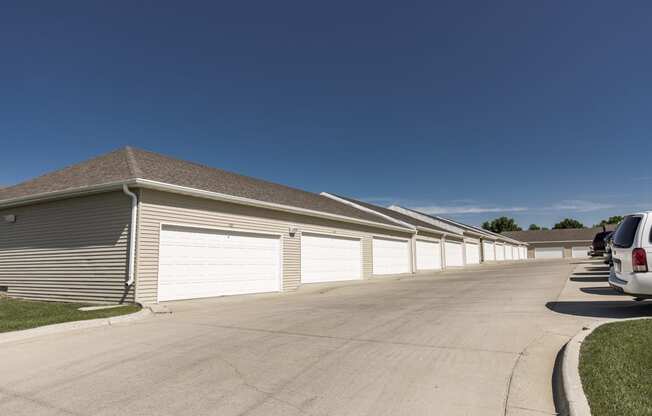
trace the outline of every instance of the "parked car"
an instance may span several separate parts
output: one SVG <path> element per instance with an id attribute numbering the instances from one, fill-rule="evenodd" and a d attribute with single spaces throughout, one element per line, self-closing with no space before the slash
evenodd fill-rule
<path id="1" fill-rule="evenodd" d="M 652 274 L 649 269 L 647 260 L 652 254 L 652 211 L 627 215 L 619 226 L 613 237 L 612 257 L 613 261 L 613 267 L 609 279 L 610 286 L 623 293 L 633 296 L 638 300 L 652 297 Z"/>
<path id="2" fill-rule="evenodd" d="M 613 236 L 615 232 L 616 231 L 613 231 L 608 234 L 605 238 L 605 256 L 604 263 L 609 265 L 613 265 L 612 255 L 613 243 Z"/>
<path id="3" fill-rule="evenodd" d="M 605 239 L 610 232 L 608 231 L 604 231 L 596 234 L 594 238 L 591 246 L 589 250 L 589 255 L 593 257 L 597 257 L 605 255 Z"/>

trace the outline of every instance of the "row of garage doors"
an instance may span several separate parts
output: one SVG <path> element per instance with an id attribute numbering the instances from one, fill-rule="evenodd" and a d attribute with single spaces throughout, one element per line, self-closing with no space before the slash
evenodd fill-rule
<path id="1" fill-rule="evenodd" d="M 282 272 L 281 240 L 279 235 L 260 234 L 190 228 L 174 226 L 163 226 L 160 236 L 158 301 L 250 293 L 272 292 L 281 290 Z M 362 265 L 363 253 L 361 239 L 303 233 L 301 237 L 301 283 L 328 282 L 359 279 L 363 278 Z M 373 237 L 372 242 L 372 266 L 374 275 L 388 275 L 410 273 L 411 269 L 410 240 L 379 238 Z M 480 264 L 480 243 L 445 241 L 443 245 L 446 267 L 458 267 L 470 264 Z M 438 270 L 442 268 L 442 250 L 440 241 L 416 240 L 416 270 Z M 498 244 L 495 251 L 491 243 L 492 248 L 484 247 L 486 256 L 489 251 L 499 253 L 505 249 Z M 497 256 L 496 260 L 511 259 L 506 256 Z"/>
<path id="2" fill-rule="evenodd" d="M 540 259 L 556 259 L 565 257 L 564 252 L 564 247 L 536 247 L 534 251 L 535 258 Z M 571 258 L 581 258 L 590 256 L 588 255 L 589 248 L 585 246 L 575 246 L 571 248 Z"/>

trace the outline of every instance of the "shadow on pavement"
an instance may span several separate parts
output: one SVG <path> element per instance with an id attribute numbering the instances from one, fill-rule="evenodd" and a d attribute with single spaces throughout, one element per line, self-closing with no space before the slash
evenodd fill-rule
<path id="1" fill-rule="evenodd" d="M 637 302 L 635 301 L 559 301 L 557 302 L 550 302 L 546 303 L 546 307 L 551 310 L 558 313 L 578 316 L 604 318 L 612 318 L 616 319 L 623 318 L 631 318 L 652 316 L 652 302 L 646 301 Z"/>
<path id="2" fill-rule="evenodd" d="M 597 295 L 620 296 L 628 296 L 624 294 L 616 291 L 610 287 L 584 287 L 579 289 L 581 291 L 588 294 Z"/>
<path id="3" fill-rule="evenodd" d="M 606 266 L 602 267 L 587 267 L 584 269 L 588 271 L 599 272 L 609 272 L 610 269 L 609 266 Z"/>
<path id="4" fill-rule="evenodd" d="M 575 276 L 597 276 L 601 275 L 608 276 L 609 274 L 609 270 L 605 270 L 607 271 L 595 272 L 576 272 L 571 275 Z"/>
<path id="5" fill-rule="evenodd" d="M 608 281 L 608 275 L 603 276 L 583 277 L 572 277 L 571 276 L 570 281 L 575 282 L 604 282 Z"/>

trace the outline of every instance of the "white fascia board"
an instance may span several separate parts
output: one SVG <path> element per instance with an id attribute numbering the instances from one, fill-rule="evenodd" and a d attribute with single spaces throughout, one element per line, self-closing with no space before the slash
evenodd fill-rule
<path id="1" fill-rule="evenodd" d="M 529 242 L 526 244 L 534 245 L 539 244 L 560 243 L 592 243 L 593 240 L 556 240 L 554 241 L 539 241 Z"/>
<path id="2" fill-rule="evenodd" d="M 473 226 L 467 225 L 450 219 L 437 216 L 436 218 L 440 219 L 440 220 L 449 222 L 464 229 L 470 230 L 468 231 L 482 238 L 486 238 L 494 240 L 498 239 L 494 234 L 478 228 Z"/>
<path id="3" fill-rule="evenodd" d="M 397 205 L 393 205 L 387 208 L 412 217 L 431 224 L 446 231 L 454 234 L 463 235 L 464 230 L 463 229 L 435 219 L 433 218 Z"/>
<path id="4" fill-rule="evenodd" d="M 56 191 L 9 199 L 0 202 L 0 208 L 8 208 L 54 200 L 120 190 L 124 185 L 144 188 L 227 202 L 287 212 L 345 222 L 398 231 L 408 232 L 414 232 L 413 228 L 407 228 L 397 225 L 395 226 L 371 221 L 318 211 L 262 201 L 192 188 L 144 179 L 135 178 L 126 180 L 97 185 L 69 189 L 60 191 Z"/>
<path id="5" fill-rule="evenodd" d="M 325 192 L 321 192 L 320 195 L 334 200 L 365 212 L 375 215 L 379 216 L 387 220 L 398 224 L 411 230 L 416 231 L 416 227 L 413 225 L 402 221 L 387 215 L 366 207 L 360 205 L 353 202 L 329 193 Z"/>
<path id="6" fill-rule="evenodd" d="M 527 242 L 525 242 L 511 238 L 502 235 L 488 230 L 483 230 L 487 233 L 491 235 L 496 236 L 496 239 L 499 240 L 503 241 L 510 242 L 521 245 L 527 245 Z"/>
<path id="7" fill-rule="evenodd" d="M 434 230 L 436 229 L 420 226 L 416 226 L 417 230 L 420 231 L 428 232 L 434 234 L 438 234 L 442 236 L 446 235 L 446 231 L 442 230 Z"/>
<path id="8" fill-rule="evenodd" d="M 27 196 L 8 199 L 0 202 L 0 208 L 7 208 L 59 199 L 61 199 L 73 196 L 79 196 L 118 190 L 122 190 L 123 185 L 131 186 L 136 184 L 136 180 L 129 180 L 125 181 L 120 181 L 90 186 L 73 188 L 60 191 L 56 191 L 40 193 Z"/>

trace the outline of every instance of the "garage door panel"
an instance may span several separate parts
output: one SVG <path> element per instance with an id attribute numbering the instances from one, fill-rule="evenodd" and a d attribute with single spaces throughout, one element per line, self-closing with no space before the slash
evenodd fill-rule
<path id="1" fill-rule="evenodd" d="M 505 260 L 512 260 L 513 258 L 513 253 L 512 246 L 508 245 L 506 245 L 505 248 Z"/>
<path id="2" fill-rule="evenodd" d="M 563 247 L 539 247 L 535 249 L 535 258 L 540 259 L 548 259 L 563 258 Z"/>
<path id="3" fill-rule="evenodd" d="M 488 242 L 483 242 L 483 246 L 484 260 L 487 261 L 494 261 L 495 259 L 495 247 L 494 243 Z"/>
<path id="4" fill-rule="evenodd" d="M 410 273 L 410 268 L 409 241 L 378 238 L 374 237 L 372 243 L 373 257 L 373 275 L 399 274 Z"/>
<path id="5" fill-rule="evenodd" d="M 466 264 L 480 264 L 480 248 L 479 244 L 466 242 L 465 244 Z"/>
<path id="6" fill-rule="evenodd" d="M 495 250 L 496 256 L 496 260 L 499 261 L 504 261 L 505 259 L 505 246 L 503 245 L 496 245 Z"/>
<path id="7" fill-rule="evenodd" d="M 572 247 L 571 251 L 573 259 L 574 258 L 582 258 L 589 257 L 588 253 L 589 249 L 588 247 L 580 246 L 575 246 L 577 247 Z"/>
<path id="8" fill-rule="evenodd" d="M 160 233 L 158 295 L 159 301 L 251 293 L 271 292 L 280 290 L 280 237 L 274 236 L 226 231 L 208 230 L 180 227 L 164 226 Z"/>
<path id="9" fill-rule="evenodd" d="M 360 239 L 303 234 L 301 238 L 301 283 L 310 283 L 352 280 L 361 278 L 361 246 Z"/>
<path id="10" fill-rule="evenodd" d="M 423 271 L 428 270 L 441 270 L 441 246 L 439 242 L 422 240 L 416 240 L 417 270 Z"/>
<path id="11" fill-rule="evenodd" d="M 447 267 L 459 267 L 464 266 L 463 249 L 463 244 L 461 243 L 446 241 L 445 246 L 445 259 Z"/>

